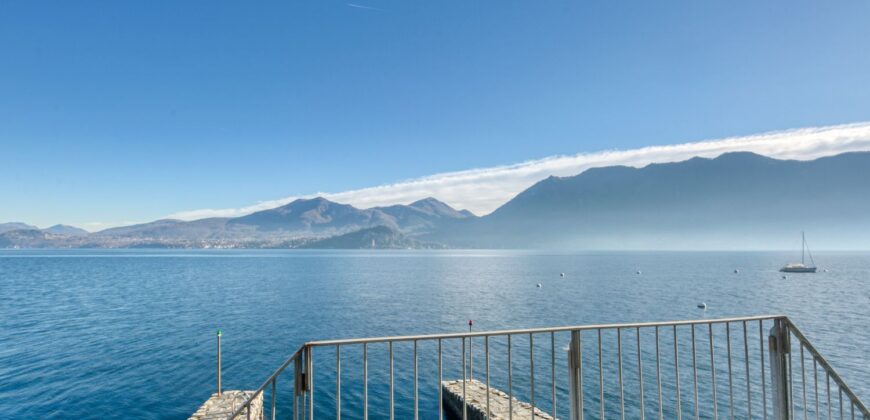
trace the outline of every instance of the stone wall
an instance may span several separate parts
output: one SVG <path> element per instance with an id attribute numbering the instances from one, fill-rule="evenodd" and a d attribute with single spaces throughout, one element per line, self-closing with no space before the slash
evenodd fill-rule
<path id="1" fill-rule="evenodd" d="M 225 420 L 239 407 L 243 405 L 254 392 L 252 391 L 224 391 L 220 396 L 214 394 L 187 420 Z M 250 419 L 255 420 L 263 420 L 263 396 L 261 392 L 252 402 Z M 243 410 L 237 419 L 242 420 L 248 420 L 247 411 Z"/>
<path id="2" fill-rule="evenodd" d="M 489 400 L 489 413 L 487 413 L 487 388 L 485 384 L 475 380 L 467 380 L 465 384 L 465 395 L 467 419 L 472 420 L 506 420 L 510 418 L 519 419 L 527 419 L 531 417 L 537 420 L 554 420 L 552 416 L 537 408 L 532 408 L 531 404 L 510 397 L 504 392 L 492 387 L 488 388 Z M 463 401 L 463 380 L 458 380 L 442 382 L 442 395 L 445 414 L 446 419 L 456 420 L 462 419 Z"/>

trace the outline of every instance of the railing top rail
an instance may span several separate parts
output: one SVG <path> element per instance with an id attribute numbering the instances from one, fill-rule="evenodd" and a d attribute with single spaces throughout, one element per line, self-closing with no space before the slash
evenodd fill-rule
<path id="1" fill-rule="evenodd" d="M 756 316 L 674 321 L 632 323 L 596 324 L 556 327 L 487 331 L 454 333 L 396 336 L 374 337 L 367 338 L 343 339 L 313 341 L 305 343 L 303 347 L 316 347 L 357 344 L 387 342 L 444 339 L 491 336 L 498 336 L 572 331 L 627 328 L 637 328 L 661 326 L 674 326 L 698 324 L 707 324 L 776 319 L 788 319 L 783 315 L 762 315 Z"/>

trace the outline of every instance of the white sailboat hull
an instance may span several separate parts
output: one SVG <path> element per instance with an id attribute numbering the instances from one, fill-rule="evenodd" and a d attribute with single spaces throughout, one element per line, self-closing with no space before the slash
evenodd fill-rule
<path id="1" fill-rule="evenodd" d="M 781 268 L 779 272 L 796 273 L 815 273 L 817 270 L 817 268 L 812 266 L 807 266 L 803 264 L 790 264 Z"/>

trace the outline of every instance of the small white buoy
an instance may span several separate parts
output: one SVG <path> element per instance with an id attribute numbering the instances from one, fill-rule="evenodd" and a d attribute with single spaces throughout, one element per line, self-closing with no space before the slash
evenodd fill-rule
<path id="1" fill-rule="evenodd" d="M 638 275 L 642 274 L 641 270 L 637 270 L 636 273 Z"/>
<path id="2" fill-rule="evenodd" d="M 537 288 L 541 288 L 542 286 L 542 284 L 541 283 L 537 283 Z"/>
<path id="3" fill-rule="evenodd" d="M 823 272 L 829 272 L 829 270 L 828 269 L 824 269 Z"/>
<path id="4" fill-rule="evenodd" d="M 563 271 L 561 274 L 560 272 L 560 277 L 563 278 L 565 277 L 565 273 Z"/>
<path id="5" fill-rule="evenodd" d="M 739 269 L 734 269 L 734 273 L 737 274 L 739 273 Z"/>
<path id="6" fill-rule="evenodd" d="M 707 304 L 704 302 L 702 302 L 697 305 L 698 308 L 705 310 L 707 309 Z"/>

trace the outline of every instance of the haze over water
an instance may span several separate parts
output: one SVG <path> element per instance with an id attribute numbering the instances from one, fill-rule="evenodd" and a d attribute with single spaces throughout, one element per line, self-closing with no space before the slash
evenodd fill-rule
<path id="1" fill-rule="evenodd" d="M 870 331 L 865 324 L 870 317 L 870 253 L 817 253 L 816 264 L 829 272 L 783 277 L 776 269 L 796 257 L 793 253 L 550 253 L 515 251 L 221 251 L 93 250 L 57 251 L 0 251 L 0 413 L 12 418 L 93 418 L 108 413 L 123 413 L 134 418 L 185 418 L 214 391 L 215 329 L 223 329 L 224 389 L 254 389 L 303 342 L 318 339 L 465 331 L 467 319 L 474 319 L 476 330 L 782 314 L 789 316 L 863 400 L 870 396 Z M 437 389 L 431 347 L 421 346 L 421 407 L 425 418 L 433 418 Z M 408 403 L 411 366 L 407 347 L 396 347 L 397 404 Z M 348 419 L 358 414 L 361 390 L 348 387 L 341 392 Z M 326 384 L 334 366 L 334 354 L 324 350 L 314 369 Z M 372 385 L 369 396 L 372 416 L 384 412 L 385 389 Z M 369 350 L 371 382 L 383 377 L 380 346 Z M 343 372 L 351 383 L 359 368 L 354 352 L 343 353 Z M 445 352 L 445 380 L 461 374 L 452 349 Z M 493 352 L 494 379 L 504 373 L 499 353 Z M 315 397 L 324 402 L 334 390 L 318 389 Z M 567 399 L 561 397 L 559 417 L 567 415 Z M 546 388 L 538 397 L 545 409 L 549 404 Z M 707 302 L 708 311 L 696 309 L 698 302 Z M 542 370 L 542 381 L 548 381 L 549 373 Z M 561 342 L 557 356 L 564 359 Z"/>

